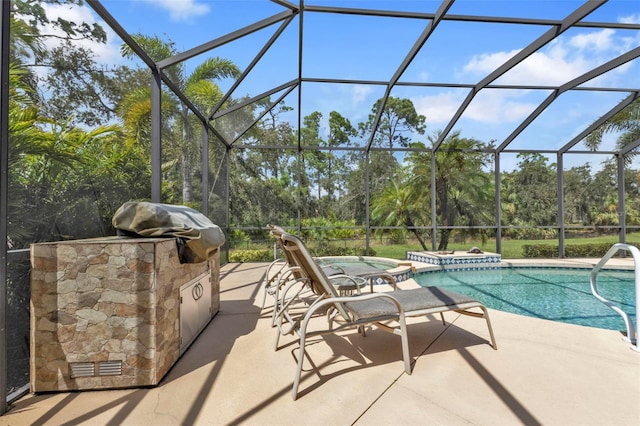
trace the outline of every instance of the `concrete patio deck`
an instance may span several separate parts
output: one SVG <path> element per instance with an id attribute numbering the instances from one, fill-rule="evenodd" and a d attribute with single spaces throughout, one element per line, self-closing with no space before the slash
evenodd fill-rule
<path id="1" fill-rule="evenodd" d="M 497 352 L 488 343 L 488 334 L 484 320 L 446 312 L 446 327 L 438 320 L 412 320 L 409 328 L 410 352 L 414 361 L 412 375 L 404 375 L 399 337 L 372 328 L 365 338 L 353 331 L 315 338 L 308 347 L 298 400 L 293 401 L 290 395 L 296 362 L 297 347 L 292 338 L 281 338 L 281 343 L 293 342 L 276 352 L 272 349 L 275 331 L 271 326 L 268 312 L 260 312 L 260 280 L 267 264 L 227 264 L 222 268 L 221 310 L 159 385 L 155 388 L 28 395 L 15 402 L 8 413 L 0 418 L 2 425 L 294 425 L 406 425 L 429 424 L 460 425 L 636 425 L 640 424 L 640 353 L 633 351 L 618 332 L 552 322 L 489 310 L 498 345 Z"/>

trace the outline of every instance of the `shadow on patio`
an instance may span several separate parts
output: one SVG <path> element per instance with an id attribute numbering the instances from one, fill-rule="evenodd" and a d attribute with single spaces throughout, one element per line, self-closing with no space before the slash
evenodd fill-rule
<path id="1" fill-rule="evenodd" d="M 128 424 L 198 425 L 239 424 L 541 424 L 640 424 L 640 356 L 621 340 L 618 332 L 545 321 L 491 310 L 491 316 L 499 349 L 495 351 L 489 346 L 485 322 L 451 313 L 446 314 L 446 327 L 435 317 L 430 321 L 412 320 L 409 329 L 410 352 L 413 360 L 412 376 L 404 375 L 398 337 L 371 328 L 365 339 L 353 330 L 317 338 L 308 347 L 298 401 L 292 401 L 290 394 L 295 368 L 296 344 L 283 338 L 284 349 L 273 352 L 274 329 L 270 326 L 270 314 L 258 312 L 261 296 L 258 284 L 267 264 L 229 264 L 221 270 L 221 310 L 160 384 L 154 388 L 29 395 L 16 402 L 5 416 L 0 417 L 0 424 L 15 425 Z"/>

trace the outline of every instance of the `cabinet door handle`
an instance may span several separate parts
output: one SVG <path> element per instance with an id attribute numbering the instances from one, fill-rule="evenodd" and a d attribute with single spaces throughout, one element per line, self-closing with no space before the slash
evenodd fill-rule
<path id="1" fill-rule="evenodd" d="M 197 283 L 192 290 L 192 295 L 194 299 L 195 300 L 196 300 L 200 299 L 203 295 L 204 290 L 202 285 L 199 283 Z"/>

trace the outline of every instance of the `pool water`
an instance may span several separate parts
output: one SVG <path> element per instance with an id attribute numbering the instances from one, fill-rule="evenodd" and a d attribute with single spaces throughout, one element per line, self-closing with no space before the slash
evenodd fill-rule
<path id="1" fill-rule="evenodd" d="M 490 308 L 538 318 L 606 329 L 627 331 L 621 316 L 606 306 L 592 295 L 590 287 L 590 269 L 544 268 L 518 268 L 508 267 L 495 269 L 443 271 L 420 273 L 413 278 L 422 286 L 441 286 L 474 297 Z M 632 317 L 634 324 L 636 324 L 634 273 L 630 271 L 601 270 L 597 276 L 597 287 L 600 294 L 611 301 Z"/>

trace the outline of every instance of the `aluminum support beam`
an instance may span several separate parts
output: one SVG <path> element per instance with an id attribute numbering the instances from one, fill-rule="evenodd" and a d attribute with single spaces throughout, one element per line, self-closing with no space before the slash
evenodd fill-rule
<path id="1" fill-rule="evenodd" d="M 501 176 L 500 153 L 496 152 L 494 155 L 494 185 L 495 189 L 496 229 L 496 252 L 500 254 L 502 253 L 501 235 L 502 228 L 501 219 Z"/>
<path id="2" fill-rule="evenodd" d="M 292 17 L 284 21 L 272 36 L 254 58 L 236 81 L 232 85 L 212 110 L 209 116 L 210 121 L 214 115 L 231 96 L 237 88 L 244 80 L 279 37 L 293 19 Z"/>
<path id="3" fill-rule="evenodd" d="M 367 149 L 371 148 L 378 126 L 386 105 L 386 103 L 394 86 L 418 53 L 426 41 L 433 32 L 446 13 L 452 5 L 454 0 L 444 0 L 438 9 L 433 19 L 429 22 L 408 53 L 388 83 L 387 87 L 380 103 L 372 128 L 367 145 Z"/>
<path id="4" fill-rule="evenodd" d="M 488 75 L 477 84 L 469 93 L 441 134 L 435 144 L 434 149 L 437 150 L 444 140 L 446 138 L 479 91 L 523 61 L 531 55 L 569 29 L 576 23 L 606 2 L 606 0 L 595 0 L 588 1 L 559 23 L 551 28 L 541 36 Z"/>
<path id="5" fill-rule="evenodd" d="M 209 119 L 214 120 L 223 116 L 241 109 L 259 100 L 292 86 L 298 86 L 301 79 L 297 78 L 282 84 L 270 90 L 257 95 L 251 98 L 243 100 L 224 110 L 218 112 Z"/>
<path id="6" fill-rule="evenodd" d="M 296 86 L 291 86 L 286 90 L 274 101 L 268 106 L 270 107 L 265 108 L 263 112 L 257 116 L 255 120 L 234 138 L 229 144 L 233 146 L 244 134 L 261 120 L 273 107 L 281 102 Z"/>
<path id="7" fill-rule="evenodd" d="M 228 34 L 224 36 L 210 41 L 201 45 L 160 61 L 156 64 L 160 70 L 184 61 L 211 50 L 260 30 L 291 17 L 295 12 L 291 10 L 287 10 L 268 18 L 264 19 L 253 24 Z"/>
<path id="8" fill-rule="evenodd" d="M 301 185 L 302 167 L 303 161 L 302 157 L 301 142 L 302 114 L 302 88 L 301 84 L 303 72 L 302 62 L 303 64 L 304 14 L 304 0 L 300 0 L 300 6 L 298 34 L 298 64 L 296 82 L 298 89 L 297 108 L 297 157 L 298 161 L 297 190 L 297 200 L 298 204 L 297 213 L 297 230 L 299 235 L 301 235 Z"/>
<path id="9" fill-rule="evenodd" d="M 271 2 L 275 3 L 281 6 L 297 12 L 299 10 L 298 6 L 288 1 L 284 0 L 271 0 Z"/>
<path id="10" fill-rule="evenodd" d="M 566 152 L 585 138 L 596 129 L 603 124 L 610 118 L 622 110 L 632 102 L 640 95 L 640 91 L 636 91 L 628 96 L 624 99 L 608 112 L 600 117 L 582 132 L 575 137 L 569 142 L 559 149 L 559 152 L 565 153 Z"/>
<path id="11" fill-rule="evenodd" d="M 619 154 L 622 156 L 626 155 L 633 150 L 639 146 L 640 146 L 640 139 L 637 139 L 637 140 L 631 143 L 620 149 Z"/>
<path id="12" fill-rule="evenodd" d="M 202 135 L 201 158 L 202 190 L 202 207 L 201 212 L 206 216 L 208 216 L 209 206 L 209 199 L 208 195 L 209 191 L 209 141 L 208 128 L 206 123 L 202 123 Z"/>
<path id="13" fill-rule="evenodd" d="M 564 203 L 564 177 L 563 154 L 558 152 L 557 157 L 557 202 L 558 206 L 557 219 L 558 224 L 559 250 L 559 258 L 566 258 L 565 249 L 565 226 Z"/>
<path id="14" fill-rule="evenodd" d="M 156 64 L 136 42 L 131 36 L 119 23 L 106 9 L 99 0 L 86 0 L 91 7 L 109 26 L 132 50 L 150 69 L 156 69 Z"/>
<path id="15" fill-rule="evenodd" d="M 225 238 L 225 242 L 223 246 L 226 256 L 225 263 L 229 263 L 229 245 L 230 228 L 229 219 L 231 214 L 230 211 L 230 166 L 231 146 L 225 146 L 225 156 L 224 160 L 226 168 L 225 174 L 226 179 L 224 183 L 224 191 L 223 198 L 225 201 L 225 215 L 224 222 L 221 226 L 225 229 L 227 238 Z M 221 263 L 223 260 L 221 258 Z"/>
<path id="16" fill-rule="evenodd" d="M 305 7 L 305 12 L 311 12 L 382 17 L 418 19 L 434 19 L 435 14 L 429 13 L 389 10 L 368 9 L 310 5 Z M 557 20 L 517 17 L 519 18 L 509 17 L 465 15 L 449 14 L 442 19 L 446 21 L 475 22 L 490 23 L 546 26 L 558 26 L 562 25 L 562 21 Z M 576 22 L 573 27 L 627 29 L 634 30 L 640 29 L 640 25 L 632 23 L 608 22 Z"/>
<path id="17" fill-rule="evenodd" d="M 477 85 L 470 83 L 434 82 L 404 81 L 397 81 L 394 86 L 411 87 L 420 87 L 453 88 L 472 89 Z M 346 84 L 378 85 L 381 86 L 388 84 L 388 81 L 332 78 L 303 77 L 302 82 Z M 558 86 L 522 84 L 489 84 L 484 88 L 491 89 L 504 89 L 508 90 L 512 89 L 529 90 L 556 90 Z M 637 90 L 636 88 L 604 87 L 588 86 L 590 87 L 576 87 L 571 90 L 575 91 L 602 92 L 632 92 Z"/>
<path id="18" fill-rule="evenodd" d="M 154 69 L 152 72 L 150 85 L 151 93 L 151 185 L 151 202 L 162 203 L 162 198 L 161 192 L 162 178 L 161 166 L 162 162 L 162 148 L 161 129 L 162 125 L 161 106 L 161 81 L 160 72 Z"/>
<path id="19" fill-rule="evenodd" d="M 432 232 L 432 250 L 436 250 L 437 240 L 437 218 L 436 209 L 437 205 L 436 200 L 436 152 L 432 150 L 431 155 L 431 186 L 430 190 L 431 194 L 431 210 Z"/>
<path id="20" fill-rule="evenodd" d="M 619 243 L 626 243 L 626 201 L 625 196 L 626 192 L 624 171 L 625 167 L 624 155 L 616 155 L 617 169 L 618 202 L 618 207 L 619 233 Z"/>
<path id="21" fill-rule="evenodd" d="M 640 56 L 640 46 L 612 60 L 607 62 L 560 86 L 556 89 L 524 120 L 520 124 L 505 140 L 497 149 L 499 151 L 505 148 L 530 124 L 553 102 L 561 95 L 565 92 L 582 84 L 596 77 L 622 65 Z M 565 152 L 561 148 L 560 152 Z"/>
<path id="22" fill-rule="evenodd" d="M 7 370 L 8 364 L 7 359 L 8 355 L 7 346 L 7 305 L 8 301 L 7 286 L 7 273 L 8 263 L 7 259 L 8 213 L 7 205 L 8 199 L 8 190 L 9 164 L 8 160 L 9 146 L 9 72 L 10 50 L 10 23 L 11 1 L 2 1 L 0 8 L 0 77 L 1 81 L 0 94 L 0 377 L 0 416 L 7 411 Z"/>
<path id="23" fill-rule="evenodd" d="M 370 222 L 370 163 L 370 152 L 365 150 L 365 230 L 366 240 L 365 244 L 366 250 L 366 255 L 370 254 L 369 247 L 370 249 L 370 239 L 371 235 Z"/>

